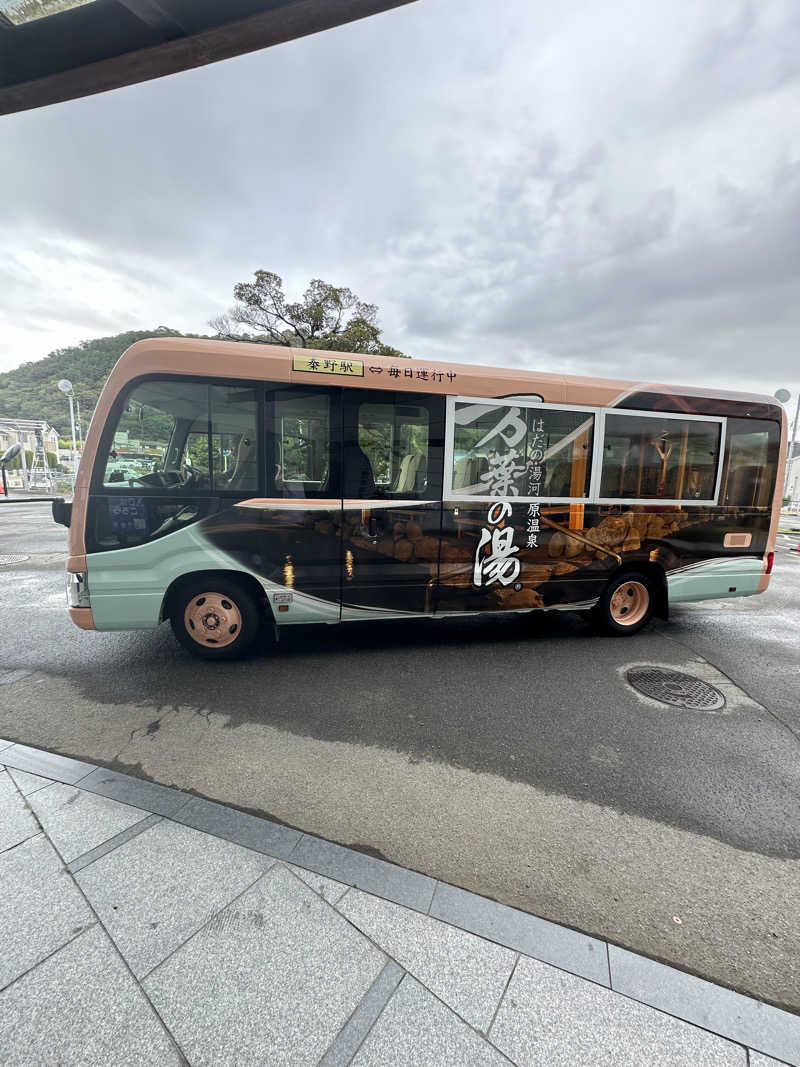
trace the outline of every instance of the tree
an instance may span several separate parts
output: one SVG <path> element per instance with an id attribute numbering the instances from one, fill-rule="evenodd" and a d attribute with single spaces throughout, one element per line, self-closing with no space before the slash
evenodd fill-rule
<path id="1" fill-rule="evenodd" d="M 377 323 L 377 306 L 363 302 L 348 288 L 334 286 L 320 279 L 313 279 L 299 302 L 289 303 L 284 295 L 282 277 L 268 271 L 255 271 L 254 281 L 235 284 L 233 292 L 237 303 L 228 313 L 210 320 L 209 324 L 219 337 L 236 340 L 251 340 L 294 347 L 376 354 L 398 357 L 405 355 L 380 340 L 381 330 Z"/>
<path id="2" fill-rule="evenodd" d="M 152 337 L 181 336 L 177 331 L 164 326 L 156 329 L 133 331 L 83 342 L 73 347 L 56 350 L 40 360 L 24 363 L 12 370 L 0 373 L 0 416 L 16 419 L 43 419 L 56 428 L 60 436 L 72 444 L 69 407 L 65 397 L 56 386 L 60 379 L 67 378 L 73 383 L 74 393 L 80 405 L 82 426 L 85 437 L 93 410 L 103 385 L 117 360 L 129 346 L 139 340 Z"/>

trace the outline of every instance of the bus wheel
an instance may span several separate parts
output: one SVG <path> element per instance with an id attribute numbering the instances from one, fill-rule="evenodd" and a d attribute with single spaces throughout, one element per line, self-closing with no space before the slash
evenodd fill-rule
<path id="1" fill-rule="evenodd" d="M 655 607 L 655 599 L 653 587 L 649 578 L 640 573 L 629 572 L 620 575 L 610 581 L 593 612 L 593 620 L 599 629 L 607 633 L 620 636 L 636 633 L 650 621 Z"/>
<path id="2" fill-rule="evenodd" d="M 258 605 L 249 591 L 233 579 L 210 577 L 180 588 L 172 601 L 171 624 L 176 637 L 183 647 L 195 655 L 212 660 L 231 660 L 241 657 L 250 649 L 260 630 L 262 619 Z"/>

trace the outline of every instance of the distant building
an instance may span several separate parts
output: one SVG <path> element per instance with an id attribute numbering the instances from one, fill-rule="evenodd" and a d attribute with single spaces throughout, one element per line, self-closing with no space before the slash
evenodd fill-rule
<path id="1" fill-rule="evenodd" d="M 788 463 L 788 476 L 786 486 L 786 495 L 790 500 L 790 504 L 794 506 L 800 506 L 800 451 Z M 797 451 L 798 447 L 796 444 L 795 448 Z"/>
<path id="2" fill-rule="evenodd" d="M 0 415 L 0 455 L 14 443 L 21 443 L 28 452 L 36 453 L 37 447 L 43 447 L 46 452 L 58 455 L 59 447 L 59 433 L 44 420 L 15 419 Z M 37 430 L 41 435 L 41 445 L 37 440 Z"/>
<path id="3" fill-rule="evenodd" d="M 54 456 L 58 457 L 59 445 L 59 436 L 57 431 L 44 420 L 17 419 L 0 416 L 0 455 L 16 443 L 22 444 L 25 454 L 19 468 L 9 471 L 7 476 L 8 484 L 26 489 L 39 488 L 52 489 L 56 475 L 54 468 Z"/>

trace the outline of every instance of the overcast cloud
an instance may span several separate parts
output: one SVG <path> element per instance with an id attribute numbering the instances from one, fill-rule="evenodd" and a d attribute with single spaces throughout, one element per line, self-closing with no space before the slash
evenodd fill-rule
<path id="1" fill-rule="evenodd" d="M 771 391 L 800 385 L 800 4 L 793 0 L 530 4 L 529 0 L 422 0 L 405 8 L 269 50 L 147 84 L 0 120 L 0 370 L 92 336 L 159 325 L 204 332 L 208 318 L 229 306 L 232 286 L 262 266 L 283 275 L 289 292 L 299 291 L 312 276 L 348 286 L 380 307 L 385 339 L 414 356 Z"/>

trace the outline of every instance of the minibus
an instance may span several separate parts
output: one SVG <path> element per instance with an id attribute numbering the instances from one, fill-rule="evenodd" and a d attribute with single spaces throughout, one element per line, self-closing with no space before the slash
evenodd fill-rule
<path id="1" fill-rule="evenodd" d="M 248 650 L 266 626 L 283 626 L 498 612 L 581 611 L 606 633 L 631 636 L 674 604 L 762 593 L 769 584 L 779 513 L 787 431 L 784 409 L 769 396 L 531 372 L 526 370 L 197 339 L 155 338 L 137 342 L 121 356 L 102 391 L 90 427 L 71 502 L 54 502 L 54 518 L 69 527 L 68 601 L 71 618 L 83 630 L 152 629 L 167 619 L 184 648 L 207 659 L 233 659 Z"/>

